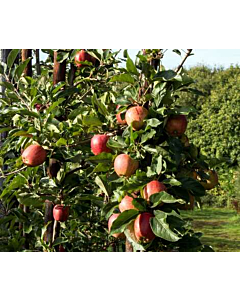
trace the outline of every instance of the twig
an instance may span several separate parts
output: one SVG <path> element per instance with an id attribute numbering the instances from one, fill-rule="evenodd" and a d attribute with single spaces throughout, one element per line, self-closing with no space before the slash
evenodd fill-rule
<path id="1" fill-rule="evenodd" d="M 7 176 L 18 173 L 27 168 L 27 166 L 24 166 L 24 167 L 15 171 L 8 173 L 4 174 L 3 172 L 4 176 L 0 176 L 0 178 L 5 178 Z"/>
<path id="2" fill-rule="evenodd" d="M 190 55 L 192 51 L 192 49 L 187 49 L 187 52 L 184 58 L 181 63 L 177 68 L 175 71 L 176 72 L 178 72 L 181 68 L 185 62 L 186 60 Z"/>

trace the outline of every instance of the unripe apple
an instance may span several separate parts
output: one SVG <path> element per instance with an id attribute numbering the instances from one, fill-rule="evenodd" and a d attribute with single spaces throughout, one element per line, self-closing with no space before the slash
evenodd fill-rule
<path id="1" fill-rule="evenodd" d="M 41 165 L 46 159 L 47 154 L 43 147 L 37 144 L 35 144 L 27 147 L 23 152 L 21 156 L 24 164 L 30 167 L 33 167 Z"/>
<path id="2" fill-rule="evenodd" d="M 133 199 L 136 197 L 133 193 L 133 197 L 131 197 L 127 195 L 122 199 L 120 204 L 119 205 L 119 209 L 121 213 L 125 211 L 126 210 L 134 209 L 136 210 L 135 206 L 132 203 Z"/>
<path id="3" fill-rule="evenodd" d="M 55 205 L 53 209 L 53 216 L 56 221 L 58 221 L 63 222 L 67 220 L 69 216 L 69 206 L 66 206 L 58 204 L 59 205 Z"/>
<path id="4" fill-rule="evenodd" d="M 154 181 L 149 182 L 145 187 L 143 191 L 144 197 L 145 199 L 149 201 L 151 195 L 164 191 L 166 191 L 167 190 L 165 185 L 162 183 L 156 180 L 152 180 Z"/>
<path id="5" fill-rule="evenodd" d="M 114 214 L 109 218 L 108 223 L 108 228 L 109 232 L 111 231 L 111 227 L 113 222 L 117 219 L 120 214 L 118 213 L 116 214 Z M 114 237 L 117 238 L 124 238 L 125 234 L 124 236 L 124 233 L 116 233 L 111 235 Z"/>
<path id="6" fill-rule="evenodd" d="M 151 213 L 145 212 L 146 213 L 139 214 L 134 223 L 134 230 L 135 236 L 138 242 L 139 241 L 148 242 L 152 241 L 155 237 L 155 235 L 152 230 L 150 224 L 150 218 L 154 217 Z"/>
<path id="7" fill-rule="evenodd" d="M 109 138 L 110 137 L 104 134 L 100 134 L 98 135 L 94 135 L 91 140 L 91 149 L 94 154 L 97 155 L 103 152 L 109 153 L 112 151 L 106 145 Z"/>
<path id="8" fill-rule="evenodd" d="M 178 136 L 178 137 L 182 135 L 186 131 L 187 125 L 187 119 L 185 115 L 171 115 L 168 119 L 165 128 L 167 132 L 170 136 L 174 136 L 174 137 Z"/>
<path id="9" fill-rule="evenodd" d="M 130 157 L 129 155 L 125 154 L 120 154 L 115 158 L 114 165 L 114 169 L 118 176 L 124 176 L 129 177 L 133 174 L 134 174 L 137 169 L 139 165 L 138 161 L 135 160 Z"/>
<path id="10" fill-rule="evenodd" d="M 183 134 L 180 139 L 184 147 L 189 147 L 190 145 L 188 137 L 184 134 Z"/>
<path id="11" fill-rule="evenodd" d="M 126 121 L 129 126 L 132 125 L 133 130 L 138 130 L 142 128 L 144 123 L 143 120 L 147 117 L 148 113 L 148 110 L 145 108 L 141 106 L 133 106 L 127 110 L 125 117 Z"/>
<path id="12" fill-rule="evenodd" d="M 117 113 L 119 114 L 116 114 L 117 123 L 123 125 L 127 124 L 125 117 L 124 119 L 122 119 L 121 114 L 122 113 Z M 122 106 L 119 105 L 117 105 L 117 109 L 118 109 Z"/>
<path id="13" fill-rule="evenodd" d="M 88 61 L 93 63 L 94 65 L 96 61 L 96 59 L 89 54 L 84 50 L 83 49 L 81 50 L 80 51 L 76 53 L 75 58 L 75 63 L 78 68 L 80 68 L 84 65 L 80 62 Z"/>

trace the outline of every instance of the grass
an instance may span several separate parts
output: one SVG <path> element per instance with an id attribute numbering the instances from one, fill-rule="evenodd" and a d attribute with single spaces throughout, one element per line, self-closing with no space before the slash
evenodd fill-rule
<path id="1" fill-rule="evenodd" d="M 212 208 L 203 208 L 202 210 L 196 209 L 193 211 L 183 211 L 181 213 L 184 217 L 188 217 L 192 219 L 192 226 L 195 231 L 199 231 L 203 233 L 201 240 L 206 245 L 212 246 L 215 252 L 240 252 L 240 214 L 233 210 L 228 209 Z"/>

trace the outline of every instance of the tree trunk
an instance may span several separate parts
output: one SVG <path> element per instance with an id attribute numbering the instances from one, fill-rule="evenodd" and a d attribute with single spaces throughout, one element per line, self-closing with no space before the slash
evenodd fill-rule
<path id="1" fill-rule="evenodd" d="M 32 49 L 22 49 L 22 62 L 26 60 L 28 58 L 32 56 Z M 31 59 L 28 64 L 24 70 L 24 75 L 27 76 L 32 77 L 32 64 Z"/>
<path id="2" fill-rule="evenodd" d="M 37 75 L 41 75 L 41 73 L 40 60 L 39 49 L 36 49 L 36 71 Z"/>
<path id="3" fill-rule="evenodd" d="M 126 237 L 125 250 L 125 252 L 133 252 L 133 248 L 131 244 Z"/>
<path id="4" fill-rule="evenodd" d="M 59 63 L 57 60 L 57 51 L 54 51 L 54 62 L 53 79 L 53 84 L 55 85 L 59 82 L 61 81 L 65 81 L 66 71 L 66 59 L 63 63 Z"/>
<path id="5" fill-rule="evenodd" d="M 52 243 L 53 231 L 54 218 L 53 217 L 53 206 L 54 206 L 52 202 L 48 200 L 46 200 L 45 203 L 45 215 L 44 222 L 45 226 L 50 220 L 51 222 L 48 226 L 46 231 L 44 235 L 44 240 L 47 244 L 48 242 L 51 248 Z"/>

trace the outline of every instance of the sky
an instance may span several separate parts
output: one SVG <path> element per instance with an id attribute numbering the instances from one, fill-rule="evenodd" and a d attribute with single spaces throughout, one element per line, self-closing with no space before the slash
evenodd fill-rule
<path id="1" fill-rule="evenodd" d="M 194 55 L 190 56 L 186 61 L 184 65 L 186 69 L 187 68 L 201 64 L 203 64 L 209 67 L 222 67 L 227 68 L 233 65 L 240 64 L 240 49 L 193 49 Z M 179 55 L 174 52 L 170 49 L 165 52 L 164 57 L 162 61 L 163 64 L 166 69 L 173 69 L 178 66 L 182 59 Z M 135 60 L 136 55 L 140 49 L 129 49 L 128 52 L 130 57 Z M 47 56 L 43 53 L 41 53 L 40 59 L 44 60 Z M 182 57 L 184 57 L 185 53 L 179 49 L 182 53 Z M 122 51 L 119 56 L 122 57 Z"/>
<path id="2" fill-rule="evenodd" d="M 210 67 L 219 66 L 217 67 L 223 66 L 221 67 L 227 68 L 231 66 L 232 63 L 233 65 L 240 64 L 240 49 L 193 49 L 194 55 L 188 57 L 184 65 L 186 69 L 187 68 L 201 64 L 206 65 Z M 165 53 L 162 63 L 166 69 L 173 69 L 177 67 L 181 61 L 181 57 L 170 49 Z M 134 58 L 139 50 L 137 49 L 131 49 L 128 51 L 131 58 Z M 182 53 L 182 57 L 186 54 L 179 49 Z"/>

